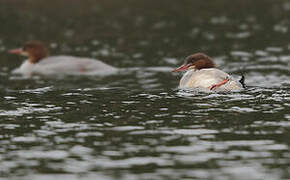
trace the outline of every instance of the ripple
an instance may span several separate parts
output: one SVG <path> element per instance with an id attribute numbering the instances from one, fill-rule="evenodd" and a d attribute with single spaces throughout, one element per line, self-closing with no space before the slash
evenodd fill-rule
<path id="1" fill-rule="evenodd" d="M 21 90 L 20 92 L 26 93 L 41 94 L 48 92 L 53 90 L 53 87 L 51 86 L 47 87 L 39 88 L 35 89 L 31 89 Z"/>
<path id="2" fill-rule="evenodd" d="M 21 116 L 25 114 L 39 113 L 44 113 L 52 111 L 57 111 L 63 109 L 60 107 L 49 107 L 43 108 L 27 107 L 20 107 L 22 108 L 17 108 L 17 110 L 0 110 L 0 116 Z"/>
<path id="3" fill-rule="evenodd" d="M 133 135 L 148 134 L 159 134 L 178 135 L 199 135 L 210 134 L 214 134 L 218 132 L 214 130 L 202 129 L 179 129 L 177 130 L 147 130 L 132 132 L 129 134 Z"/>
<path id="4" fill-rule="evenodd" d="M 169 160 L 153 157 L 133 157 L 135 158 L 131 158 L 120 160 L 113 160 L 115 161 L 108 159 L 101 159 L 96 161 L 95 164 L 98 168 L 128 168 L 133 166 L 137 166 L 146 165 L 152 164 L 160 166 L 165 166 L 172 165 L 172 162 Z"/>
<path id="5" fill-rule="evenodd" d="M 27 143 L 36 142 L 37 140 L 37 138 L 35 137 L 15 137 L 11 139 L 13 142 L 20 142 Z"/>
<path id="6" fill-rule="evenodd" d="M 127 131 L 140 130 L 144 129 L 144 127 L 138 126 L 120 126 L 116 127 L 110 128 L 110 130 L 119 131 Z"/>
<path id="7" fill-rule="evenodd" d="M 44 151 L 40 151 L 26 150 L 22 150 L 24 151 L 14 152 L 17 156 L 18 156 L 22 158 L 29 159 L 49 159 L 58 160 L 62 160 L 67 157 L 68 157 L 68 153 L 65 151 L 60 150 Z"/>
<path id="8" fill-rule="evenodd" d="M 215 130 L 203 129 L 179 129 L 177 130 L 173 130 L 174 135 L 175 134 L 190 135 L 196 135 L 211 134 L 215 134 L 219 132 Z"/>
<path id="9" fill-rule="evenodd" d="M 70 153 L 76 155 L 84 156 L 85 154 L 89 154 L 93 152 L 94 151 L 90 148 L 85 147 L 80 145 L 77 145 L 75 146 L 70 149 Z"/>

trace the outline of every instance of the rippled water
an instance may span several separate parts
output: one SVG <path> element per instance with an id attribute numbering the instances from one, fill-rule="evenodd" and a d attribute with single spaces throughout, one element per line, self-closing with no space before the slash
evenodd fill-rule
<path id="1" fill-rule="evenodd" d="M 126 180 L 149 179 L 290 179 L 290 135 L 290 86 L 289 75 L 290 50 L 288 26 L 290 4 L 286 1 L 238 1 L 232 5 L 223 0 L 210 2 L 200 1 L 133 1 L 127 0 L 122 2 L 108 1 L 74 1 L 68 4 L 65 0 L 44 2 L 28 0 L 20 2 L 12 0 L 2 2 L 0 9 L 0 19 L 4 24 L 0 31 L 0 91 L 2 99 L 0 106 L 0 177 L 12 179 L 122 179 Z M 41 77 L 26 78 L 10 75 L 11 70 L 20 65 L 19 58 L 6 53 L 7 49 L 16 47 L 28 39 L 40 39 L 48 43 L 53 54 L 66 54 L 98 58 L 109 64 L 122 68 L 119 74 L 102 77 L 95 76 Z M 198 51 L 202 51 L 214 57 L 215 61 L 220 68 L 238 78 L 243 73 L 246 77 L 247 89 L 239 92 L 225 93 L 206 93 L 191 91 L 184 91 L 177 89 L 181 74 L 172 73 L 171 69 L 181 64 L 184 57 Z"/>

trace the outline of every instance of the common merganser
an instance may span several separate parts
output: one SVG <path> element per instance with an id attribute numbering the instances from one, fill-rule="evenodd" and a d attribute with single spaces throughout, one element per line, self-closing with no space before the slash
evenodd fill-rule
<path id="1" fill-rule="evenodd" d="M 244 79 L 243 75 L 240 81 L 235 80 L 228 74 L 220 70 L 215 68 L 216 67 L 211 57 L 208 56 L 202 53 L 197 53 L 187 57 L 184 62 L 184 64 L 172 71 L 174 72 L 187 71 L 183 76 L 180 81 L 179 88 L 186 89 L 190 88 L 194 88 L 206 90 L 228 91 L 235 90 L 241 90 L 245 88 Z"/>
<path id="2" fill-rule="evenodd" d="M 44 46 L 42 42 L 38 41 L 30 41 L 24 44 L 23 48 L 15 49 L 9 51 L 10 53 L 25 56 L 29 58 L 25 61 L 24 61 L 22 65 L 11 72 L 14 73 L 21 74 L 30 76 L 35 74 L 46 75 L 89 75 L 113 73 L 117 71 L 117 68 L 106 64 L 98 60 L 89 58 L 69 56 L 63 56 L 65 55 L 57 56 L 48 56 L 48 49 Z"/>

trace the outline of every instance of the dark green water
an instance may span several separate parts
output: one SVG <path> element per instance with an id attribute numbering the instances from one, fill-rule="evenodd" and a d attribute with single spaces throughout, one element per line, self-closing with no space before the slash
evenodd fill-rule
<path id="1" fill-rule="evenodd" d="M 40 1 L 34 0 L 2 0 L 0 4 L 0 91 L 1 95 L 0 112 L 0 179 L 23 179 L 27 180 L 60 179 L 100 179 L 105 180 L 116 179 L 120 180 L 151 179 L 215 179 L 290 179 L 290 82 L 289 78 L 290 44 L 290 2 L 281 0 L 239 0 L 234 1 L 218 0 L 209 1 L 195 0 L 168 1 L 162 0 L 119 0 L 76 0 L 72 1 L 60 0 Z M 124 69 L 120 74 L 103 77 L 77 77 L 53 78 L 38 77 L 27 79 L 13 75 L 9 72 L 21 64 L 20 58 L 7 53 L 8 49 L 17 47 L 29 39 L 40 39 L 48 44 L 52 54 L 65 54 L 97 58 L 107 63 Z M 215 94 L 211 93 L 184 92 L 177 89 L 181 75 L 170 72 L 167 67 L 175 67 L 181 64 L 185 56 L 201 51 L 212 56 L 219 67 L 237 77 L 244 73 L 248 89 L 240 92 Z M 125 68 L 139 67 L 132 71 Z"/>

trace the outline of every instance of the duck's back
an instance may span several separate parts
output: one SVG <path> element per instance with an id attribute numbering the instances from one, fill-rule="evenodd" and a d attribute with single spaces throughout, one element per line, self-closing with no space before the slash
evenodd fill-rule
<path id="1" fill-rule="evenodd" d="M 231 76 L 228 74 L 218 69 L 214 68 L 207 68 L 209 69 L 193 70 L 187 71 L 181 79 L 179 87 L 182 88 L 199 88 L 208 89 L 212 86 L 218 84 L 227 79 L 229 79 L 228 83 L 227 83 L 221 88 L 224 89 L 241 89 L 242 87 L 240 83 L 236 81 L 232 80 Z"/>
<path id="2" fill-rule="evenodd" d="M 110 71 L 115 70 L 117 69 L 113 67 L 102 62 L 101 61 L 89 58 L 76 57 L 72 56 L 51 56 L 53 57 L 48 57 L 44 59 L 37 64 L 37 68 L 43 68 L 49 71 L 56 72 L 56 73 L 60 71 L 68 73 L 87 73 L 97 71 Z"/>
<path id="3" fill-rule="evenodd" d="M 17 72 L 28 75 L 31 74 L 56 75 L 67 74 L 88 74 L 86 75 L 93 74 L 102 74 L 111 73 L 117 71 L 117 69 L 98 60 L 93 59 L 89 58 L 76 57 L 72 56 L 51 56 L 41 60 L 41 61 L 35 64 L 32 64 L 27 61 L 19 68 L 18 67 Z"/>

